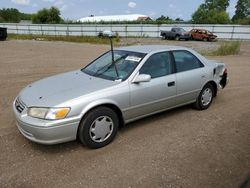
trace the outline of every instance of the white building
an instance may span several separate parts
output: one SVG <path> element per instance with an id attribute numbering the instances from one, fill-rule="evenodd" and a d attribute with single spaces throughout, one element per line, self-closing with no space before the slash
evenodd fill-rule
<path id="1" fill-rule="evenodd" d="M 80 18 L 78 21 L 83 22 L 101 22 L 101 21 L 105 22 L 109 22 L 126 21 L 142 21 L 146 20 L 151 19 L 151 18 L 145 15 L 139 14 L 132 14 L 128 15 L 118 15 L 102 16 L 93 16 Z"/>

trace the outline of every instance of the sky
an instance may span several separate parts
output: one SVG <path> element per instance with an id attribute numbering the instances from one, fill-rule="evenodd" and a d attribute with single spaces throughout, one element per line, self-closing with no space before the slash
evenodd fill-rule
<path id="1" fill-rule="evenodd" d="M 163 15 L 168 16 L 173 19 L 180 18 L 186 20 L 191 19 L 192 14 L 204 0 L 0 0 L 0 9 L 5 8 L 17 8 L 20 12 L 31 13 L 35 13 L 39 10 L 43 8 L 48 8 L 52 6 L 57 7 L 61 12 L 61 16 L 65 19 L 74 20 L 91 15 L 100 16 L 105 15 L 138 14 L 143 14 L 148 16 L 154 19 Z M 230 0 L 230 5 L 227 10 L 227 11 L 231 17 L 234 15 L 235 7 L 237 0 Z"/>

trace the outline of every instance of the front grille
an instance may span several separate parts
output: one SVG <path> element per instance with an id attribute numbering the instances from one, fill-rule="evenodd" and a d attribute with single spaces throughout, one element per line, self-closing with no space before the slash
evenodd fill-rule
<path id="1" fill-rule="evenodd" d="M 16 109 L 19 113 L 23 112 L 24 108 L 25 110 L 25 105 L 18 97 L 15 102 L 15 105 Z"/>

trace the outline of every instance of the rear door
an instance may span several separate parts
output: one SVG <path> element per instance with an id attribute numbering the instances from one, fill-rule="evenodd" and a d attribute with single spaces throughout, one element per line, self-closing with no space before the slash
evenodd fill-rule
<path id="1" fill-rule="evenodd" d="M 196 39 L 201 40 L 203 39 L 203 35 L 202 30 L 197 30 L 196 37 Z"/>
<path id="2" fill-rule="evenodd" d="M 177 51 L 172 51 L 176 69 L 176 81 L 177 89 L 176 104 L 183 104 L 188 103 L 192 101 L 195 101 L 201 90 L 205 80 L 206 75 L 204 66 L 197 57 L 190 52 L 185 50 L 175 50 Z"/>
<path id="3" fill-rule="evenodd" d="M 149 114 L 169 108 L 175 105 L 176 87 L 176 78 L 174 73 L 173 75 L 173 68 L 171 60 L 171 56 L 169 52 L 161 52 L 152 55 L 148 59 L 144 64 L 139 71 L 139 74 L 146 74 L 151 75 L 151 79 L 149 82 L 135 83 L 131 83 L 130 88 L 130 97 L 131 107 L 127 115 L 128 119 L 136 118 L 144 115 Z"/>

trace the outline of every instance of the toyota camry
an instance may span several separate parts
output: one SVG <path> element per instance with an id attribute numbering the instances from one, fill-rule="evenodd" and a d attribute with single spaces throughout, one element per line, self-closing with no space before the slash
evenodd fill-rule
<path id="1" fill-rule="evenodd" d="M 115 137 L 120 126 L 139 119 L 148 116 L 177 107 L 188 104 L 192 104 L 199 110 L 205 110 L 210 106 L 219 91 L 225 87 L 228 79 L 227 70 L 224 63 L 207 59 L 193 50 L 188 48 L 175 46 L 157 45 L 143 45 L 137 46 L 122 47 L 110 50 L 94 60 L 88 65 L 81 69 L 57 75 L 40 80 L 30 84 L 21 91 L 15 99 L 13 103 L 13 110 L 16 118 L 17 126 L 23 136 L 32 141 L 43 144 L 55 144 L 74 140 L 78 139 L 83 144 L 90 148 L 100 148 L 110 143 Z"/>

